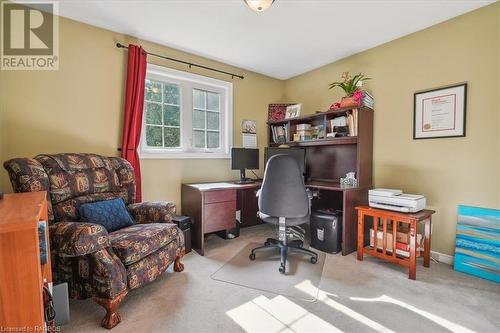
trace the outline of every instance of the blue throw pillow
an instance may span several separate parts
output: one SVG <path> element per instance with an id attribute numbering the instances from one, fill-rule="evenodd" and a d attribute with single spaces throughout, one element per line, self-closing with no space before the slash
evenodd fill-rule
<path id="1" fill-rule="evenodd" d="M 116 199 L 82 204 L 79 208 L 79 213 L 83 221 L 102 225 L 108 232 L 110 232 L 133 225 L 134 223 L 124 203 L 123 199 L 119 198 Z"/>

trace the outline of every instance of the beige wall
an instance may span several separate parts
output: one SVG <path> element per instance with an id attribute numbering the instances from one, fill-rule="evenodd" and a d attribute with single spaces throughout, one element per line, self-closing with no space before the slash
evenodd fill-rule
<path id="1" fill-rule="evenodd" d="M 498 98 L 498 105 L 497 109 L 498 115 L 498 137 L 499 145 L 498 144 L 499 151 L 499 164 L 500 162 L 500 64 L 498 64 L 500 61 L 500 23 L 498 23 L 499 20 L 500 22 L 500 3 L 496 3 L 497 16 L 497 42 L 498 50 L 497 48 L 498 54 L 497 52 L 498 58 L 497 63 L 497 90 L 496 94 Z M 500 166 L 498 169 L 499 176 L 498 178 L 499 184 L 499 199 L 498 206 L 500 206 Z"/>
<path id="2" fill-rule="evenodd" d="M 92 152 L 115 156 L 120 143 L 127 53 L 113 46 L 116 41 L 141 43 L 149 51 L 161 53 L 243 74 L 244 80 L 235 79 L 201 70 L 191 70 L 196 73 L 232 81 L 234 85 L 234 145 L 241 145 L 240 124 L 243 118 L 257 119 L 259 146 L 263 147 L 266 140 L 265 123 L 267 115 L 267 104 L 286 100 L 302 102 L 306 113 L 324 110 L 341 96 L 340 91 L 328 91 L 327 84 L 338 79 L 343 71 L 366 73 L 375 79 L 367 86 L 376 98 L 374 156 L 375 186 L 402 188 L 408 192 L 425 194 L 430 207 L 437 210 L 434 227 L 433 250 L 452 254 L 455 234 L 456 207 L 459 203 L 495 207 L 500 206 L 500 92 L 499 39 L 500 3 L 490 6 L 342 60 L 286 81 L 281 81 L 147 42 L 129 39 L 123 35 L 62 18 L 60 24 L 60 70 L 51 72 L 0 72 L 0 160 L 22 156 L 32 156 L 44 152 Z M 412 140 L 413 93 L 419 90 L 468 81 L 467 138 Z M 142 160 L 144 200 L 172 200 L 180 204 L 180 186 L 182 182 L 219 180 L 237 178 L 237 173 L 230 170 L 228 160 Z M 150 62 L 186 71 L 186 67 L 150 57 Z M 6 172 L 0 173 L 0 190 L 11 191 Z"/>
<path id="3" fill-rule="evenodd" d="M 328 83 L 338 80 L 344 71 L 361 72 L 374 78 L 366 87 L 375 96 L 374 171 L 375 187 L 400 188 L 409 193 L 419 193 L 426 196 L 429 207 L 436 210 L 433 229 L 433 250 L 449 254 L 453 253 L 455 234 L 456 208 L 459 203 L 490 207 L 500 207 L 500 135 L 500 125 L 499 46 L 500 2 L 484 8 L 317 69 L 286 81 L 285 93 L 288 101 L 302 102 L 306 113 L 327 109 L 329 105 L 341 97 L 341 92 L 328 90 Z M 412 140 L 413 92 L 461 82 L 468 82 L 467 136 L 463 138 Z"/>
<path id="4" fill-rule="evenodd" d="M 132 42 L 142 44 L 148 51 L 163 54 L 245 75 L 244 80 L 202 70 L 191 70 L 191 72 L 233 82 L 233 113 L 234 146 L 241 145 L 241 119 L 255 119 L 258 123 L 258 143 L 262 149 L 266 142 L 265 124 L 267 104 L 283 101 L 285 82 L 143 41 L 133 40 L 120 34 L 70 20 L 61 17 L 60 24 L 60 69 L 56 71 L 20 71 L 14 72 L 0 71 L 0 149 L 1 162 L 14 157 L 30 157 L 43 152 L 51 153 L 62 152 L 91 152 L 109 155 L 117 155 L 121 140 L 123 100 L 126 75 L 126 51 L 114 47 L 117 41 L 124 43 Z M 180 207 L 180 186 L 182 182 L 236 179 L 239 173 L 230 170 L 230 159 L 208 160 L 182 159 L 178 160 L 142 160 L 143 190 L 144 200 L 174 200 Z M 186 66 L 150 57 L 149 62 L 189 72 Z M 0 190 L 12 191 L 6 172 L 0 171 Z"/>

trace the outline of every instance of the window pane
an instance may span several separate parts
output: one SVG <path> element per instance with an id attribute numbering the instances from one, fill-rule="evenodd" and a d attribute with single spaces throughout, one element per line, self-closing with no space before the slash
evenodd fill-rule
<path id="1" fill-rule="evenodd" d="M 207 132 L 207 148 L 219 148 L 219 132 Z"/>
<path id="2" fill-rule="evenodd" d="M 162 127 L 156 126 L 146 126 L 146 142 L 147 146 L 152 147 L 162 147 Z"/>
<path id="3" fill-rule="evenodd" d="M 164 130 L 164 141 L 165 147 L 169 148 L 174 147 L 180 147 L 180 128 L 173 128 L 165 127 Z"/>
<path id="4" fill-rule="evenodd" d="M 206 102 L 205 104 L 206 98 L 206 93 L 203 91 L 195 89 L 193 89 L 193 107 L 197 109 L 206 109 Z"/>
<path id="5" fill-rule="evenodd" d="M 219 111 L 219 99 L 220 95 L 216 93 L 207 93 L 207 109 L 210 110 L 214 110 Z"/>
<path id="6" fill-rule="evenodd" d="M 177 85 L 171 84 L 165 84 L 164 87 L 164 103 L 180 105 L 180 97 L 179 88 Z"/>
<path id="7" fill-rule="evenodd" d="M 145 102 L 146 108 L 146 124 L 156 124 L 161 125 L 161 104 Z"/>
<path id="8" fill-rule="evenodd" d="M 215 130 L 219 130 L 219 113 L 215 112 L 206 112 L 207 120 L 207 129 Z"/>
<path id="9" fill-rule="evenodd" d="M 195 110 L 193 110 L 193 128 L 197 128 L 204 129 L 205 127 L 205 111 Z"/>
<path id="10" fill-rule="evenodd" d="M 205 131 L 201 131 L 195 130 L 193 132 L 193 139 L 194 147 L 199 148 L 205 148 Z"/>
<path id="11" fill-rule="evenodd" d="M 218 131 L 220 129 L 219 118 L 219 113 L 217 112 L 213 112 L 207 111 L 207 129 L 210 129 Z"/>
<path id="12" fill-rule="evenodd" d="M 162 102 L 161 101 L 161 84 L 158 82 L 150 80 L 146 80 L 145 87 L 145 100 L 150 101 Z"/>
<path id="13" fill-rule="evenodd" d="M 171 126 L 180 126 L 180 107 L 178 106 L 164 105 L 164 125 Z"/>

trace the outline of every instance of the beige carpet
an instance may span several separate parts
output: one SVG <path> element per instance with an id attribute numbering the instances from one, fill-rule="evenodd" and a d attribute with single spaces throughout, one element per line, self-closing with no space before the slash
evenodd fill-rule
<path id="1" fill-rule="evenodd" d="M 166 273 L 154 282 L 142 288 L 130 292 L 121 306 L 120 311 L 123 321 L 111 332 L 241 332 L 245 331 L 262 332 L 429 332 L 498 332 L 500 327 L 500 285 L 456 272 L 448 265 L 432 263 L 428 270 L 419 265 L 417 269 L 417 281 L 408 280 L 406 269 L 372 258 L 359 263 L 354 256 L 327 255 L 320 285 L 320 294 L 316 302 L 306 302 L 213 280 L 209 277 L 250 242 L 261 242 L 275 232 L 267 226 L 259 226 L 242 230 L 241 236 L 233 240 L 224 240 L 212 235 L 206 241 L 206 256 L 202 257 L 194 252 L 187 255 L 184 261 L 186 270 L 182 273 Z M 91 300 L 80 301 L 72 300 L 70 304 L 71 322 L 62 328 L 62 332 L 110 332 L 98 326 L 105 311 Z M 307 290 L 309 285 L 305 282 L 296 287 Z"/>
<path id="2" fill-rule="evenodd" d="M 256 252 L 256 258 L 253 262 L 249 259 L 249 255 L 252 249 L 263 244 L 254 242 L 248 244 L 211 276 L 212 279 L 223 282 L 237 285 L 288 297 L 292 299 L 298 299 L 311 302 L 317 300 L 318 289 L 322 274 L 325 257 L 325 253 L 318 251 L 318 261 L 315 265 L 309 261 L 310 257 L 301 253 L 293 252 L 289 252 L 286 268 L 286 275 L 280 274 L 278 268 L 280 265 L 280 255 L 278 250 L 263 250 Z M 296 287 L 296 286 L 305 281 L 309 281 L 311 289 L 306 292 Z"/>

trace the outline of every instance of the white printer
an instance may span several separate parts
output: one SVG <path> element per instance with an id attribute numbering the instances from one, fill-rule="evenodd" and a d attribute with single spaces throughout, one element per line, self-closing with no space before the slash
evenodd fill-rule
<path id="1" fill-rule="evenodd" d="M 423 195 L 405 194 L 400 190 L 377 188 L 378 189 L 369 190 L 369 206 L 384 209 L 402 212 L 407 213 L 412 213 L 417 212 L 424 209 L 426 205 L 426 199 Z"/>

